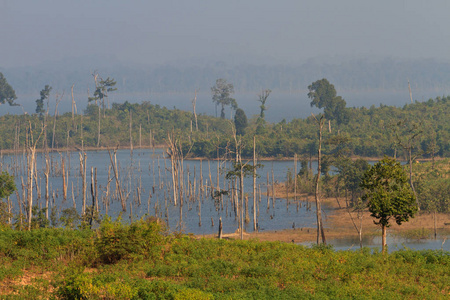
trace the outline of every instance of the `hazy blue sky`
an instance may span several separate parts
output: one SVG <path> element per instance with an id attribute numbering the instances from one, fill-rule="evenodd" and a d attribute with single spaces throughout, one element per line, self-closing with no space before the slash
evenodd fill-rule
<path id="1" fill-rule="evenodd" d="M 110 55 L 124 62 L 149 63 L 160 63 L 188 58 L 210 58 L 240 56 L 249 58 L 253 56 L 281 62 L 298 62 L 308 58 L 320 56 L 390 56 L 396 58 L 423 58 L 450 59 L 450 0 L 410 0 L 406 1 L 386 0 L 369 1 L 355 0 L 310 1 L 290 0 L 281 1 L 265 0 L 250 1 L 238 0 L 215 1 L 199 0 L 160 1 L 86 0 L 0 0 L 0 67 L 25 66 L 51 60 L 89 55 Z"/>

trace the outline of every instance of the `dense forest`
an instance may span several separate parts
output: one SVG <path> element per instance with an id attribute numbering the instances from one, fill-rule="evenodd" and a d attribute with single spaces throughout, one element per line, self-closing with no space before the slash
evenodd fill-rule
<path id="1" fill-rule="evenodd" d="M 420 157 L 430 158 L 434 156 L 450 157 L 450 97 L 438 97 L 438 98 L 406 105 L 401 108 L 383 105 L 379 107 L 361 108 L 344 108 L 349 121 L 340 124 L 335 120 L 331 120 L 324 133 L 324 154 L 340 149 L 351 156 L 378 157 L 385 155 L 404 157 L 405 153 L 404 149 L 399 143 L 406 138 L 409 131 L 416 126 L 418 134 L 413 145 L 414 152 L 424 154 Z M 174 132 L 182 136 L 186 154 L 190 156 L 216 157 L 218 148 L 221 155 L 233 140 L 231 133 L 235 122 L 205 115 L 198 115 L 197 127 L 193 113 L 174 109 L 169 109 L 146 102 L 140 104 L 114 103 L 110 109 L 100 110 L 100 147 L 130 147 L 130 142 L 136 147 L 145 147 L 164 144 L 168 133 Z M 95 104 L 89 104 L 82 115 L 67 113 L 55 116 L 34 114 L 30 115 L 5 115 L 0 118 L 0 133 L 2 137 L 0 144 L 2 150 L 23 148 L 26 135 L 30 123 L 36 139 L 46 122 L 46 138 L 41 138 L 37 148 L 50 147 L 57 149 L 66 148 L 96 147 L 98 139 L 99 109 Z M 258 157 L 273 157 L 277 158 L 292 157 L 296 154 L 306 157 L 316 154 L 318 129 L 313 116 L 303 119 L 295 119 L 290 122 L 283 121 L 274 124 L 253 118 L 249 120 L 242 136 L 245 146 L 242 154 L 248 157 L 252 155 L 252 139 L 256 135 L 257 153 Z"/>

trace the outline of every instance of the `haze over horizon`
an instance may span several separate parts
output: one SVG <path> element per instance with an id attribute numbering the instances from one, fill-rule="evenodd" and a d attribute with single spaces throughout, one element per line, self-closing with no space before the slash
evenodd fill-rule
<path id="1" fill-rule="evenodd" d="M 287 106 L 275 116 L 269 112 L 268 119 L 279 120 L 284 117 L 293 118 L 295 114 L 290 107 L 300 96 L 279 96 L 276 91 L 305 90 L 312 81 L 325 77 L 335 84 L 338 91 L 353 89 L 367 90 L 372 83 L 382 87 L 395 85 L 397 94 L 381 95 L 373 94 L 363 100 L 360 94 L 342 94 L 350 106 L 381 104 L 401 105 L 408 103 L 407 80 L 411 79 L 414 99 L 424 100 L 450 92 L 450 43 L 450 19 L 446 16 L 450 9 L 450 2 L 442 0 L 426 2 L 420 0 L 367 2 L 355 0 L 329 1 L 242 1 L 232 0 L 224 2 L 192 0 L 145 1 L 89 0 L 76 1 L 60 0 L 22 1 L 0 0 L 0 69 L 18 94 L 20 102 L 31 113 L 34 109 L 34 101 L 45 84 L 50 84 L 55 92 L 69 91 L 71 85 L 75 83 L 75 92 L 83 97 L 80 106 L 87 102 L 86 89 L 94 84 L 90 73 L 97 69 L 104 77 L 111 76 L 117 80 L 119 89 L 111 99 L 117 101 L 150 101 L 167 106 L 189 109 L 190 103 L 154 95 L 159 90 L 191 92 L 199 87 L 203 96 L 203 112 L 211 113 L 214 107 L 210 100 L 209 89 L 217 78 L 224 77 L 234 84 L 237 91 L 251 93 L 239 103 L 248 111 L 255 106 L 253 92 L 265 88 L 274 89 L 271 98 L 281 97 L 276 104 Z M 4 108 L 1 112 L 22 113 L 22 108 Z M 310 107 L 305 93 L 301 93 L 301 105 Z M 275 68 L 241 68 L 251 64 Z M 333 64 L 331 68 L 319 68 L 320 64 Z M 371 66 L 367 61 L 381 61 Z M 304 71 L 294 70 L 292 66 L 297 66 Z M 170 66 L 164 70 L 156 66 Z"/>
<path id="2" fill-rule="evenodd" d="M 314 57 L 360 57 L 429 58 L 450 61 L 450 41 L 449 20 L 450 2 L 442 0 L 430 1 L 413 0 L 405 1 L 389 1 L 385 0 L 368 2 L 355 0 L 329 1 L 302 1 L 288 0 L 277 2 L 267 0 L 253 1 L 240 1 L 234 0 L 223 2 L 194 0 L 190 1 L 121 1 L 117 0 L 81 1 L 53 0 L 23 1 L 0 0 L 0 39 L 3 45 L 0 49 L 0 67 L 17 67 L 31 66 L 45 62 L 85 56 L 114 57 L 124 63 L 153 64 L 199 59 L 248 61 L 252 59 L 267 63 L 298 63 Z"/>

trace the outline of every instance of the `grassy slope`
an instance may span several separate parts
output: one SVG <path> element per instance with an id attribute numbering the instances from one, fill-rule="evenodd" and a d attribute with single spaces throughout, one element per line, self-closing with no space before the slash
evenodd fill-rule
<path id="1" fill-rule="evenodd" d="M 372 253 L 368 250 L 349 252 L 336 252 L 327 248 L 308 248 L 291 244 L 276 242 L 240 241 L 205 239 L 198 240 L 180 235 L 164 235 L 156 223 L 140 222 L 127 226 L 117 222 L 104 221 L 99 231 L 82 230 L 42 229 L 26 232 L 3 229 L 0 233 L 0 294 L 4 297 L 22 299 L 49 298 L 56 297 L 64 299 L 252 299 L 355 298 L 403 298 L 442 299 L 450 297 L 450 253 L 438 251 L 400 251 L 390 254 Z"/>

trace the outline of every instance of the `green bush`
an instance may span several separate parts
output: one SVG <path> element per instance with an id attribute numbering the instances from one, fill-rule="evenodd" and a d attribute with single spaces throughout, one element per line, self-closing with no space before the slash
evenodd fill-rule
<path id="1" fill-rule="evenodd" d="M 95 244 L 99 259 L 101 263 L 113 264 L 122 259 L 130 259 L 138 257 L 149 258 L 154 259 L 159 257 L 161 253 L 163 237 L 161 233 L 162 229 L 161 225 L 155 221 L 145 221 L 141 220 L 128 225 L 123 224 L 120 220 L 112 222 L 110 218 L 106 215 L 100 226 Z"/>

